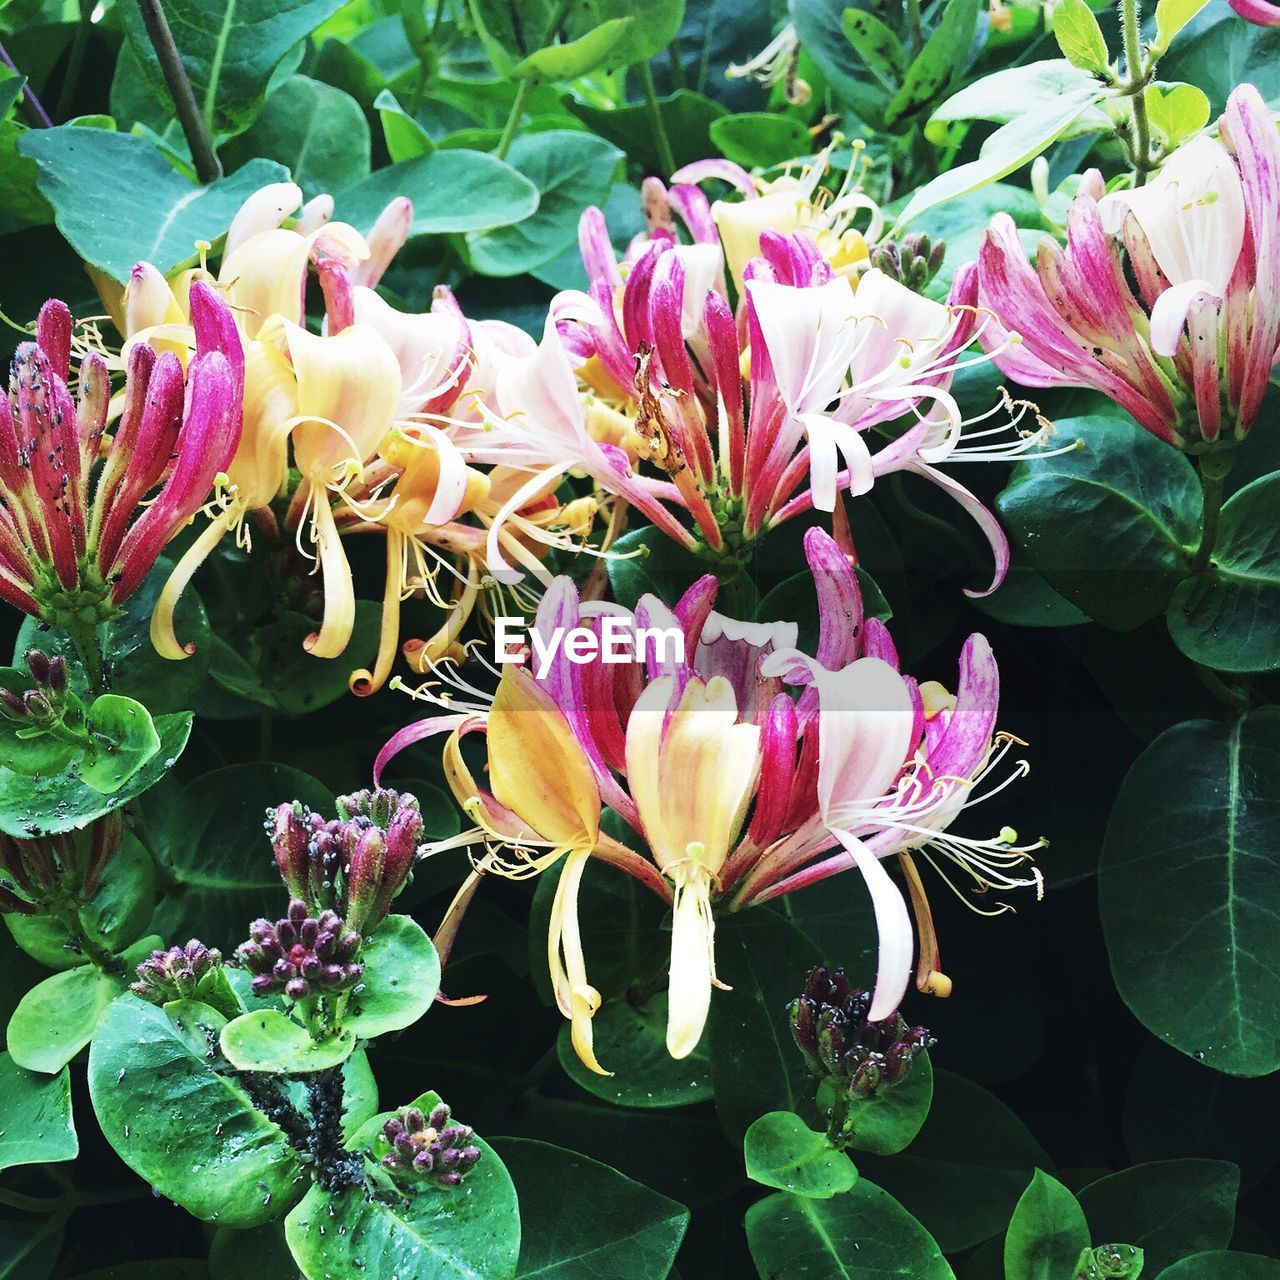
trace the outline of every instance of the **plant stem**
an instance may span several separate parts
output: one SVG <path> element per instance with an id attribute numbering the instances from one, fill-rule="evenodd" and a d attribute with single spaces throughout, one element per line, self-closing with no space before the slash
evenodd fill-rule
<path id="1" fill-rule="evenodd" d="M 676 167 L 674 156 L 658 102 L 651 67 L 647 61 L 643 61 L 636 65 L 654 133 L 654 139 L 663 178 L 668 180 L 675 171 Z"/>
<path id="2" fill-rule="evenodd" d="M 1203 493 L 1202 531 L 1200 542 L 1194 554 L 1191 567 L 1192 573 L 1198 573 L 1208 568 L 1216 543 L 1225 484 L 1225 472 L 1220 474 L 1215 471 L 1206 471 L 1202 465 L 1201 478 Z"/>
<path id="3" fill-rule="evenodd" d="M 673 39 L 667 49 L 671 70 L 673 88 L 680 89 L 687 87 L 687 82 L 682 62 L 678 39 Z"/>
<path id="4" fill-rule="evenodd" d="M 1251 701 L 1248 689 L 1230 685 L 1215 671 L 1197 662 L 1194 667 L 1197 676 L 1201 683 L 1216 700 L 1220 702 L 1234 713 L 1243 714 L 1249 710 Z"/>
<path id="5" fill-rule="evenodd" d="M 914 54 L 919 54 L 925 42 L 922 21 L 920 0 L 907 0 L 907 9 L 908 21 Z"/>
<path id="6" fill-rule="evenodd" d="M 198 178 L 204 184 L 222 177 L 223 171 L 212 142 L 207 124 L 201 114 L 191 84 L 162 7 L 160 0 L 137 0 L 150 41 L 157 55 L 177 115 L 190 149 Z"/>
<path id="7" fill-rule="evenodd" d="M 514 140 L 521 120 L 523 116 L 526 103 L 532 88 L 532 81 L 525 79 L 520 81 L 516 96 L 495 153 L 498 159 L 505 159 Z"/>
<path id="8" fill-rule="evenodd" d="M 67 67 L 56 105 L 56 114 L 59 120 L 65 120 L 69 118 L 77 84 L 79 79 L 90 34 L 92 29 L 91 18 L 95 0 L 79 0 L 79 19 L 69 56 Z"/>
<path id="9" fill-rule="evenodd" d="M 42 105 L 28 82 L 24 87 L 23 94 L 23 107 L 36 126 L 47 128 L 52 127 L 52 121 Z M 0 61 L 16 75 L 22 75 L 1 43 L 0 44 Z"/>
<path id="10" fill-rule="evenodd" d="M 1152 169 L 1150 131 L 1145 98 L 1150 69 L 1144 68 L 1140 39 L 1140 0 L 1121 0 L 1121 15 L 1127 82 L 1124 90 L 1131 97 L 1132 125 L 1132 153 L 1135 187 L 1144 185 Z"/>
<path id="11" fill-rule="evenodd" d="M 119 957 L 93 941 L 86 932 L 76 911 L 70 907 L 63 907 L 50 912 L 68 931 L 80 952 L 107 975 L 125 976 L 125 968 Z"/>
<path id="12" fill-rule="evenodd" d="M 53 1212 L 63 1207 L 63 1200 L 59 1197 L 34 1197 L 0 1187 L 0 1204 L 24 1212 L 44 1214 Z"/>

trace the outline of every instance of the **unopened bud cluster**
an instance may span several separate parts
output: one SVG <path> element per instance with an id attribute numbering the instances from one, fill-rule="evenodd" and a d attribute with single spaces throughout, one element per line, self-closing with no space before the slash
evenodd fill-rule
<path id="1" fill-rule="evenodd" d="M 192 939 L 185 946 L 155 951 L 137 967 L 137 980 L 129 986 L 133 994 L 153 1004 L 162 1005 L 170 1001 L 196 998 L 198 984 L 222 963 L 222 955 L 218 950 L 209 948 L 196 939 Z"/>
<path id="2" fill-rule="evenodd" d="M 90 900 L 98 890 L 103 871 L 118 850 L 123 829 L 120 814 L 113 813 L 95 821 L 86 835 L 60 833 L 24 839 L 0 833 L 0 913 L 38 915 L 60 906 L 78 907 Z"/>
<path id="3" fill-rule="evenodd" d="M 380 788 L 338 798 L 338 818 L 328 820 L 297 802 L 283 804 L 269 812 L 267 826 L 278 870 L 292 898 L 309 903 L 312 909 L 338 911 L 352 931 L 367 935 L 387 914 L 393 900 L 409 880 L 424 826 L 416 797 Z"/>
<path id="4" fill-rule="evenodd" d="M 450 1108 L 441 1102 L 427 1115 L 415 1107 L 403 1108 L 385 1123 L 383 1133 L 392 1150 L 382 1159 L 382 1165 L 394 1174 L 405 1175 L 432 1182 L 443 1187 L 457 1187 L 464 1176 L 481 1158 L 481 1150 L 470 1143 L 474 1132 L 469 1127 L 451 1122 Z"/>
<path id="5" fill-rule="evenodd" d="M 871 248 L 869 254 L 870 264 L 915 292 L 921 292 L 939 271 L 945 254 L 945 241 L 932 243 L 929 236 L 923 233 L 912 233 L 897 241 L 886 241 Z"/>
<path id="6" fill-rule="evenodd" d="M 26 652 L 24 659 L 30 673 L 32 687 L 21 690 L 0 687 L 0 715 L 7 719 L 23 722 L 32 727 L 43 727 L 53 725 L 61 719 L 67 690 L 67 667 L 64 657 L 47 655 L 41 650 L 33 648 Z"/>
<path id="7" fill-rule="evenodd" d="M 850 1098 L 871 1098 L 883 1087 L 898 1084 L 907 1076 L 916 1057 L 936 1043 L 925 1027 L 909 1027 L 898 1012 L 877 1022 L 868 1021 L 871 995 L 852 986 L 842 971 L 819 966 L 810 973 L 804 994 L 790 1004 L 789 1013 L 793 1036 L 812 1074 L 841 1085 Z"/>
<path id="8" fill-rule="evenodd" d="M 332 994 L 350 990 L 361 977 L 364 967 L 355 961 L 361 942 L 360 935 L 349 928 L 336 912 L 328 909 L 313 917 L 305 901 L 296 898 L 290 902 L 287 916 L 273 923 L 261 918 L 250 925 L 250 940 L 240 946 L 237 954 L 242 965 L 254 976 L 251 985 L 254 994 L 260 996 L 282 992 L 293 1001 L 302 1000 L 314 994 Z"/>

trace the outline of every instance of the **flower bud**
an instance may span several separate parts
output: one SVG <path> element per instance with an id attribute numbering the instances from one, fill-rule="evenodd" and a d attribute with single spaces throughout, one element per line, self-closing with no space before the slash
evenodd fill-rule
<path id="1" fill-rule="evenodd" d="M 252 991 L 259 996 L 282 992 L 291 1000 L 303 1000 L 314 994 L 331 994 L 348 990 L 358 982 L 364 967 L 355 961 L 361 938 L 333 911 L 325 910 L 317 918 L 310 915 L 305 901 L 296 898 L 290 902 L 286 917 L 275 922 L 260 919 L 250 926 L 250 941 L 241 945 L 236 954 L 240 963 L 253 976 Z"/>
<path id="2" fill-rule="evenodd" d="M 45 686 L 50 684 L 51 663 L 50 659 L 42 650 L 33 647 L 25 652 L 24 660 L 36 685 Z"/>
<path id="3" fill-rule="evenodd" d="M 268 812 L 268 833 L 271 839 L 276 864 L 285 886 L 292 898 L 303 898 L 307 896 L 309 873 L 309 848 L 311 833 L 305 820 L 306 810 L 297 802 L 280 804 L 275 810 Z"/>
<path id="4" fill-rule="evenodd" d="M 201 981 L 222 963 L 222 955 L 218 950 L 209 948 L 194 938 L 184 946 L 153 951 L 150 957 L 137 966 L 137 979 L 129 988 L 139 998 L 160 1006 L 172 1000 L 197 998 L 197 989 Z"/>
<path id="5" fill-rule="evenodd" d="M 19 720 L 26 719 L 29 713 L 23 698 L 10 690 L 5 688 L 0 688 L 0 712 L 6 719 Z"/>
<path id="6" fill-rule="evenodd" d="M 461 1184 L 464 1176 L 481 1158 L 481 1150 L 470 1143 L 474 1132 L 467 1126 L 451 1122 L 450 1109 L 444 1104 L 438 1104 L 426 1118 L 420 1109 L 411 1107 L 401 1109 L 384 1125 L 383 1136 L 392 1150 L 382 1158 L 381 1164 L 395 1176 L 416 1181 L 428 1181 L 440 1187 L 455 1187 Z"/>

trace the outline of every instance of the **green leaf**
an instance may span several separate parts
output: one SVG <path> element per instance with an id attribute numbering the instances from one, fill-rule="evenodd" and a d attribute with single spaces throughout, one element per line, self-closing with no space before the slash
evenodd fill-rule
<path id="1" fill-rule="evenodd" d="M 190 733 L 192 716 L 188 713 L 160 716 L 153 722 L 160 740 L 160 749 L 117 790 L 109 795 L 85 785 L 74 762 L 58 773 L 25 778 L 0 767 L 0 828 L 12 835 L 26 837 L 79 829 L 133 799 L 157 783 L 174 764 L 185 746 Z"/>
<path id="2" fill-rule="evenodd" d="M 165 0 L 164 10 L 204 120 L 216 135 L 232 135 L 247 127 L 257 113 L 278 63 L 341 5 L 342 0 Z M 157 100 L 168 103 L 168 94 L 159 60 L 150 41 L 136 0 L 120 5 L 125 33 Z"/>
<path id="3" fill-rule="evenodd" d="M 1129 630 L 1161 612 L 1187 569 L 1187 548 L 1198 536 L 1201 502 L 1199 481 L 1188 459 L 1130 421 L 1117 417 L 1090 416 L 1059 421 L 1058 442 L 1082 439 L 1084 447 L 1052 458 L 1030 456 L 1016 467 L 1010 483 L 996 502 L 999 511 L 1036 568 L 1061 595 L 1105 626 Z"/>
<path id="4" fill-rule="evenodd" d="M 652 526 L 643 526 L 627 532 L 612 545 L 615 554 L 606 564 L 614 599 L 628 608 L 634 608 L 640 596 L 648 592 L 658 595 L 660 599 L 674 599 L 703 572 L 703 566 L 694 556 L 660 530 Z"/>
<path id="5" fill-rule="evenodd" d="M 343 1022 L 343 1030 L 363 1039 L 369 1039 L 408 1027 L 423 1017 L 431 1007 L 440 986 L 440 963 L 431 940 L 417 923 L 408 915 L 390 915 L 379 924 L 371 940 L 363 947 L 360 958 L 364 966 L 364 976 L 350 996 Z"/>
<path id="6" fill-rule="evenodd" d="M 1280 499 L 1280 472 L 1261 477 L 1235 494 L 1222 508 L 1217 541 L 1208 570 L 1184 580 L 1174 592 L 1168 611 L 1169 631 L 1181 651 L 1194 661 L 1227 672 L 1259 672 L 1280 669 L 1280 530 L 1274 518 L 1275 505 Z"/>
<path id="7" fill-rule="evenodd" d="M 1209 0 L 1158 0 L 1155 13 L 1157 32 L 1156 40 L 1150 45 L 1150 55 L 1154 58 L 1161 56 L 1170 46 L 1177 35 L 1207 4 Z"/>
<path id="8" fill-rule="evenodd" d="M 1004 1230 L 1035 1168 L 1051 1168 L 1053 1163 L 1022 1123 L 1002 1102 L 974 1083 L 947 1072 L 935 1072 L 933 1105 L 917 1138 L 900 1154 L 885 1158 L 863 1154 L 858 1161 L 861 1174 L 882 1184 L 924 1223 L 947 1254 L 971 1247 Z M 981 1163 L 973 1162 L 974 1151 L 982 1151 Z"/>
<path id="9" fill-rule="evenodd" d="M 867 66 L 890 92 L 895 92 L 901 83 L 906 70 L 905 54 L 897 34 L 880 19 L 867 10 L 849 8 L 844 10 L 841 19 L 844 34 Z"/>
<path id="10" fill-rule="evenodd" d="M 857 1170 L 847 1154 L 833 1147 L 825 1134 L 813 1131 L 793 1112 L 775 1111 L 762 1116 L 752 1123 L 744 1138 L 744 1159 L 748 1176 L 755 1182 L 809 1199 L 826 1199 L 848 1191 L 857 1180 Z"/>
<path id="11" fill-rule="evenodd" d="M 180 265 L 196 259 L 196 241 L 214 241 L 226 231 L 243 202 L 263 185 L 288 179 L 287 171 L 271 161 L 255 159 L 231 176 L 199 188 L 175 171 L 155 146 L 138 136 L 73 126 L 31 131 L 23 137 L 18 150 L 39 164 L 39 190 L 54 208 L 58 229 L 81 257 L 120 283 L 127 283 L 134 265 L 143 259 L 167 274 Z M 103 189 L 115 193 L 110 203 L 100 199 Z"/>
<path id="12" fill-rule="evenodd" d="M 517 6 L 506 0 L 470 0 L 470 11 L 485 50 L 501 77 L 569 79 L 584 75 L 604 64 L 613 70 L 652 58 L 676 38 L 684 13 L 684 0 L 573 0 L 562 7 L 547 0 L 524 0 Z"/>
<path id="13" fill-rule="evenodd" d="M 1280 1280 L 1280 1262 L 1270 1256 L 1222 1251 L 1203 1252 L 1184 1258 L 1163 1270 L 1154 1280 Z"/>
<path id="14" fill-rule="evenodd" d="M 26 993 L 16 1008 L 8 1026 L 7 1043 L 14 1062 L 30 1070 L 53 1074 L 60 1072 L 89 1042 L 105 1009 L 124 988 L 120 979 L 102 973 L 96 966 L 86 965 L 55 974 L 45 979 Z"/>
<path id="15" fill-rule="evenodd" d="M 885 108 L 883 118 L 885 125 L 890 128 L 901 120 L 933 102 L 954 79 L 967 60 L 975 35 L 980 5 L 979 0 L 951 0 L 943 9 L 942 17 L 921 51 L 909 66 L 901 87 Z"/>
<path id="16" fill-rule="evenodd" d="M 933 1099 L 934 1080 L 931 1060 L 927 1052 L 916 1060 L 905 1080 L 894 1086 L 883 1088 L 872 1097 L 855 1099 L 850 1105 L 845 1130 L 850 1136 L 850 1144 L 854 1149 L 876 1155 L 894 1155 L 906 1149 L 915 1139 L 926 1121 Z"/>
<path id="17" fill-rule="evenodd" d="M 812 1200 L 778 1192 L 755 1204 L 747 1212 L 745 1226 L 751 1254 L 761 1277 L 777 1277 L 784 1280 L 881 1280 L 908 1276 L 913 1280 L 954 1280 L 954 1274 L 928 1231 L 885 1191 L 861 1177 L 849 1192 L 828 1200 Z"/>
<path id="18" fill-rule="evenodd" d="M 88 728 L 98 742 L 97 751 L 80 760 L 79 771 L 84 782 L 104 794 L 113 794 L 128 782 L 160 749 L 160 739 L 151 716 L 145 706 L 135 700 L 115 694 L 103 694 L 94 700 L 89 711 Z"/>
<path id="19" fill-rule="evenodd" d="M 1121 1241 L 1142 1248 L 1151 1274 L 1189 1253 L 1226 1247 L 1233 1232 L 1239 1170 L 1230 1162 L 1184 1159 L 1135 1166 L 1095 1181 L 1080 1191 L 1079 1200 L 1094 1239 Z"/>
<path id="20" fill-rule="evenodd" d="M 375 97 L 374 106 L 379 112 L 386 146 L 392 162 L 397 163 L 413 159 L 430 153 L 435 150 L 436 144 L 424 126 L 400 104 L 390 89 L 384 89 Z"/>
<path id="21" fill-rule="evenodd" d="M 217 1070 L 204 1035 L 204 1053 L 161 1008 L 126 995 L 111 1005 L 93 1042 L 89 1062 L 89 1090 L 101 1129 L 121 1159 L 151 1186 L 202 1220 L 247 1228 L 276 1217 L 298 1194 L 299 1169 L 295 1155 L 281 1130 L 253 1106 L 240 1083 Z M 213 1036 L 225 1021 L 217 1011 L 205 1005 L 206 1025 Z"/>
<path id="22" fill-rule="evenodd" d="M 1206 7 L 1192 21 L 1186 38 L 1177 41 L 1161 61 L 1160 70 L 1167 78 L 1195 84 L 1208 94 L 1215 114 L 1223 109 L 1231 91 L 1244 81 L 1253 84 L 1266 102 L 1280 97 L 1280 28 L 1263 28 L 1244 22 L 1228 7 L 1215 4 Z"/>
<path id="23" fill-rule="evenodd" d="M 1211 113 L 1210 101 L 1203 90 L 1192 84 L 1179 83 L 1170 85 L 1153 84 L 1146 89 L 1145 99 L 1149 118 L 1152 125 L 1164 139 L 1167 146 L 1171 148 L 1203 129 Z"/>
<path id="24" fill-rule="evenodd" d="M 347 1280 L 376 1258 L 379 1275 L 406 1280 L 513 1280 L 520 1244 L 520 1223 L 515 1188 L 498 1154 L 481 1139 L 472 1137 L 482 1156 L 461 1187 L 407 1186 L 397 1199 L 369 1198 L 360 1186 L 331 1195 L 316 1184 L 285 1220 L 286 1239 L 294 1259 L 307 1280 Z M 370 1119 L 356 1141 L 370 1143 L 393 1113 L 388 1111 Z M 411 1104 L 429 1112 L 440 1098 L 429 1092 Z"/>
<path id="25" fill-rule="evenodd" d="M 297 800 L 317 813 L 332 814 L 335 801 L 332 792 L 302 771 L 268 762 L 219 768 L 199 776 L 180 792 L 167 818 L 150 837 L 153 853 L 167 866 L 175 883 L 161 904 L 154 925 L 168 936 L 185 938 L 197 934 L 208 944 L 221 947 L 227 954 L 245 938 L 248 923 L 256 915 L 282 916 L 287 901 L 262 824 L 267 810 L 283 802 Z"/>
<path id="26" fill-rule="evenodd" d="M 945 171 L 916 190 L 896 221 L 899 228 L 926 211 L 945 201 L 967 194 L 1008 176 L 1043 152 L 1055 141 L 1067 135 L 1072 126 L 1101 98 L 1101 88 L 1089 86 L 1066 93 L 1037 109 L 1020 114 L 999 128 L 984 141 L 977 159 Z"/>
<path id="27" fill-rule="evenodd" d="M 381 169 L 337 196 L 335 216 L 367 233 L 390 200 L 406 195 L 414 204 L 414 218 L 410 235 L 421 235 L 481 231 L 521 221 L 535 212 L 539 201 L 537 187 L 513 167 L 488 154 L 466 150 L 442 150 Z"/>
<path id="28" fill-rule="evenodd" d="M 1019 1200 L 1008 1229 L 1004 1247 L 1005 1280 L 1061 1280 L 1068 1276 L 1083 1250 L 1088 1248 L 1091 1237 L 1084 1213 L 1073 1194 L 1058 1181 L 1041 1170 L 1037 1170 L 1030 1185 Z"/>
<path id="29" fill-rule="evenodd" d="M 1097 19 L 1086 0 L 1058 0 L 1053 16 L 1053 33 L 1064 55 L 1073 66 L 1092 73 L 1105 72 L 1109 65 L 1109 54 L 1106 42 Z"/>
<path id="30" fill-rule="evenodd" d="M 3 1125 L 0 1129 L 0 1170 L 17 1166 L 73 1160 L 79 1153 L 79 1144 L 73 1121 L 69 1072 L 65 1066 L 53 1077 L 32 1072 L 16 1064 L 8 1052 L 0 1053 L 0 1097 L 3 1101 Z"/>
<path id="31" fill-rule="evenodd" d="M 569 80 L 585 75 L 606 63 L 613 62 L 622 55 L 622 48 L 636 19 L 629 15 L 611 19 L 576 39 L 549 45 L 537 50 L 513 65 L 508 73 L 513 80 Z"/>
<path id="32" fill-rule="evenodd" d="M 371 145 L 369 124 L 358 102 L 340 89 L 302 75 L 292 76 L 270 94 L 253 125 L 224 150 L 225 157 L 235 165 L 247 163 L 256 155 L 285 165 L 306 197 L 342 190 L 364 179 L 370 172 Z"/>
<path id="33" fill-rule="evenodd" d="M 806 157 L 810 152 L 812 141 L 803 122 L 793 117 L 761 112 L 721 116 L 710 124 L 710 140 L 726 158 L 747 168 L 770 168 L 797 157 Z"/>
<path id="34" fill-rule="evenodd" d="M 1280 1069 L 1280 991 L 1272 978 L 1271 945 L 1280 917 L 1280 886 L 1274 874 L 1274 851 L 1280 838 L 1280 708 L 1265 707 L 1229 724 L 1193 720 L 1167 730 L 1140 755 L 1124 780 L 1111 815 L 1099 867 L 1099 910 L 1118 991 L 1138 1018 L 1159 1037 L 1198 1060 L 1234 1074 L 1256 1077 Z"/>
<path id="35" fill-rule="evenodd" d="M 664 167 L 655 142 L 653 119 L 647 104 L 635 103 L 609 108 L 596 106 L 566 97 L 563 104 L 569 112 L 587 124 L 592 132 L 622 148 L 631 161 L 648 173 L 658 173 Z M 715 150 L 710 138 L 710 125 L 727 114 L 723 107 L 705 96 L 688 89 L 678 89 L 673 94 L 656 98 L 657 109 L 668 137 L 677 167 L 713 155 Z"/>
<path id="36" fill-rule="evenodd" d="M 241 1280 L 249 1273 L 286 1277 L 295 1269 L 284 1238 L 283 1223 L 272 1222 L 248 1230 L 220 1227 L 215 1231 L 210 1247 L 208 1267 L 212 1280 Z"/>
<path id="37" fill-rule="evenodd" d="M 542 1142 L 502 1137 L 494 1140 L 494 1148 L 506 1165 L 519 1198 L 522 1227 L 517 1280 L 599 1280 L 666 1280 L 689 1221 L 689 1210 L 602 1163 Z M 580 1206 L 584 1211 L 566 1211 L 566 1206 Z"/>
<path id="38" fill-rule="evenodd" d="M 246 1013 L 229 1021 L 221 1029 L 220 1042 L 222 1053 L 236 1070 L 280 1074 L 306 1074 L 331 1068 L 344 1062 L 355 1049 L 355 1035 L 345 1027 L 340 1034 L 317 1041 L 303 1027 L 279 1010 L 266 1009 Z"/>
<path id="39" fill-rule="evenodd" d="M 66 1217 L 57 1213 L 40 1221 L 20 1221 L 0 1217 L 0 1280 L 48 1280 L 61 1253 Z"/>
<path id="40" fill-rule="evenodd" d="M 539 194 L 537 208 L 530 216 L 514 224 L 467 237 L 467 253 L 474 267 L 484 275 L 505 277 L 524 273 L 547 262 L 576 242 L 579 217 L 584 207 L 605 203 L 622 153 L 606 141 L 581 131 L 551 130 L 519 137 L 510 148 L 509 163 L 533 183 Z"/>
<path id="41" fill-rule="evenodd" d="M 761 1114 L 774 1110 L 804 1111 L 816 1089 L 790 1032 L 786 1005 L 802 991 L 808 972 L 821 958 L 811 940 L 771 910 L 760 908 L 720 918 L 715 932 L 717 973 L 732 990 L 713 992 L 708 1029 L 716 1107 L 722 1126 L 732 1135 L 742 1135 Z"/>
<path id="42" fill-rule="evenodd" d="M 602 1077 L 584 1066 L 573 1049 L 569 1023 L 561 1024 L 556 1049 L 562 1069 L 581 1087 L 598 1098 L 618 1105 L 642 1108 L 666 1108 L 704 1101 L 711 1097 L 710 1066 L 705 1044 L 701 1044 L 687 1057 L 679 1061 L 672 1059 L 666 1048 L 667 997 L 665 991 L 638 1005 L 627 999 L 606 1001 L 592 1021 L 594 1050 L 601 1065 L 614 1074 Z"/>

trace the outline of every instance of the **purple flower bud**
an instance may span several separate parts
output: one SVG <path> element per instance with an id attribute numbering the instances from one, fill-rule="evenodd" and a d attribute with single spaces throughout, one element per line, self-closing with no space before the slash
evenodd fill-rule
<path id="1" fill-rule="evenodd" d="M 49 668 L 45 683 L 54 694 L 60 694 L 66 691 L 68 681 L 66 660 L 60 655 L 56 655 L 49 660 Z"/>
<path id="2" fill-rule="evenodd" d="M 44 686 L 49 685 L 50 667 L 50 657 L 38 648 L 30 648 L 25 652 L 24 659 L 33 680 L 37 685 Z"/>
<path id="3" fill-rule="evenodd" d="M 280 804 L 269 817 L 269 831 L 277 867 L 287 890 L 293 899 L 304 899 L 308 893 L 310 831 L 306 820 L 307 812 L 299 803 Z"/>
<path id="4" fill-rule="evenodd" d="M 450 1123 L 449 1107 L 439 1103 L 426 1118 L 419 1108 L 404 1108 L 385 1123 L 383 1133 L 392 1150 L 380 1160 L 383 1167 L 403 1177 L 427 1180 L 443 1187 L 460 1186 L 463 1174 L 480 1159 L 481 1150 L 470 1142 L 473 1133 L 468 1126 Z"/>
<path id="5" fill-rule="evenodd" d="M 10 719 L 25 719 L 29 713 L 27 706 L 23 698 L 7 688 L 0 688 L 0 713 Z"/>
<path id="6" fill-rule="evenodd" d="M 363 973 L 363 966 L 353 961 L 361 939 L 346 931 L 343 920 L 331 911 L 325 911 L 318 919 L 307 914 L 305 903 L 294 899 L 290 904 L 288 916 L 275 922 L 260 920 L 251 925 L 251 940 L 241 945 L 237 953 L 241 964 L 256 976 L 252 987 L 256 995 L 281 992 L 293 1000 L 305 999 L 314 993 L 337 993 L 348 990 L 358 982 Z M 339 945 L 349 937 L 355 937 L 355 946 L 346 945 L 338 955 Z"/>
<path id="7" fill-rule="evenodd" d="M 135 995 L 154 1004 L 162 1005 L 172 1000 L 197 998 L 199 983 L 223 963 L 221 953 L 193 939 L 184 947 L 175 947 L 168 950 L 156 950 L 137 967 L 137 980 L 130 988 Z"/>

